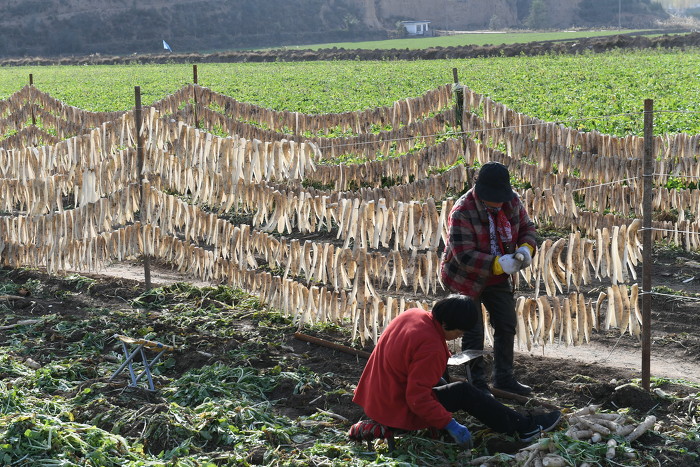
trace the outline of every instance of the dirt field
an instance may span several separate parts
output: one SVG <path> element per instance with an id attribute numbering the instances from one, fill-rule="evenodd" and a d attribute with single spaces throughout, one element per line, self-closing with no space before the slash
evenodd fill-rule
<path id="1" fill-rule="evenodd" d="M 308 417 L 322 410 L 346 419 L 334 427 L 341 432 L 363 417 L 361 409 L 351 402 L 352 390 L 362 371 L 365 359 L 356 355 L 303 341 L 295 337 L 296 328 L 293 324 L 261 325 L 261 315 L 246 312 L 227 322 L 226 338 L 219 337 L 211 329 L 211 318 L 190 318 L 180 321 L 175 317 L 156 310 L 147 312 L 131 305 L 144 291 L 141 266 L 135 263 L 112 266 L 99 274 L 81 274 L 96 281 L 87 288 L 77 280 L 47 276 L 37 271 L 3 270 L 4 280 L 19 285 L 29 283 L 34 290 L 25 298 L 4 298 L 12 312 L 3 317 L 2 326 L 26 320 L 41 320 L 26 337 L 24 349 L 16 358 L 33 360 L 43 367 L 59 356 L 66 356 L 92 333 L 127 333 L 146 328 L 165 342 L 175 341 L 178 348 L 174 356 L 174 365 L 163 372 L 169 381 L 175 381 L 190 371 L 217 363 L 236 365 L 230 353 L 249 345 L 258 349 L 245 364 L 262 371 L 280 368 L 284 371 L 310 371 L 321 376 L 321 383 L 300 389 L 297 382 L 290 380 L 277 385 L 267 396 L 277 413 L 293 420 Z M 625 410 L 639 421 L 649 414 L 655 414 L 659 421 L 655 429 L 634 443 L 641 458 L 634 465 L 700 465 L 697 417 L 697 395 L 700 384 L 699 302 L 670 293 L 653 299 L 652 393 L 647 393 L 636 386 L 640 377 L 641 352 L 639 342 L 628 335 L 595 333 L 590 344 L 574 347 L 558 345 L 516 354 L 516 374 L 522 381 L 534 387 L 537 400 L 566 409 L 575 409 L 594 403 L 608 410 Z M 162 395 L 141 392 L 123 393 L 128 378 L 123 374 L 110 384 L 105 383 L 109 365 L 114 366 L 114 355 L 121 353 L 117 342 L 109 339 L 99 356 L 88 357 L 95 372 L 82 376 L 81 388 L 90 387 L 113 406 L 154 413 L 164 410 L 166 401 Z M 654 286 L 689 293 L 697 293 L 700 275 L 695 256 L 669 250 L 660 250 L 654 264 Z M 129 439 L 140 439 L 153 454 L 173 447 L 178 441 L 176 436 L 155 436 L 142 440 L 146 425 L 117 425 L 119 433 Z M 481 453 L 513 452 L 523 445 L 511 440 L 489 436 L 478 430 L 478 421 L 466 419 L 477 435 Z M 104 420 L 105 406 L 93 402 L 74 412 L 78 422 L 110 427 L 114 421 Z M 300 331 L 333 343 L 351 346 L 347 334 L 333 328 L 314 327 Z M 166 268 L 154 266 L 151 278 L 155 286 L 189 280 Z M 267 464 L 264 448 L 251 450 L 247 461 L 252 465 Z M 514 400 L 503 400 L 520 411 L 537 410 L 538 404 L 532 401 L 524 406 Z M 0 336 L 0 345 L 8 345 L 18 338 L 15 329 Z M 75 324 L 80 328 L 69 333 L 62 331 L 59 323 Z M 165 289 L 157 297 L 171 298 L 172 291 Z M 96 319 L 104 323 L 105 329 L 99 329 Z M 128 316 L 128 325 L 117 320 Z M 464 376 L 459 368 L 452 376 Z M 10 377 L 0 371 L 0 380 Z M 71 359 L 82 360 L 83 356 L 75 355 Z M 371 347 L 357 350 L 372 351 Z M 397 448 L 401 452 L 401 439 Z"/>
<path id="2" fill-rule="evenodd" d="M 652 377 L 672 379 L 684 379 L 690 382 L 700 384 L 700 313 L 700 298 L 658 295 L 654 297 L 652 310 L 653 328 L 652 353 L 650 363 Z M 602 368 L 599 377 L 604 377 L 609 368 L 628 371 L 637 378 L 641 378 L 641 342 L 628 334 L 622 335 L 612 331 L 608 333 L 596 333 L 590 343 L 582 346 L 569 346 L 558 344 L 534 348 L 530 351 L 520 349 L 521 360 L 535 362 L 542 359 L 560 359 L 580 361 L 584 364 Z M 683 291 L 689 294 L 700 293 L 700 262 L 694 259 L 697 255 L 662 250 L 657 256 L 651 286 Z M 97 275 L 108 280 L 111 276 L 142 282 L 144 274 L 143 265 L 125 262 L 111 265 Z M 165 267 L 154 265 L 151 271 L 153 285 L 165 285 L 185 280 L 196 286 L 215 285 L 191 278 Z M 588 295 L 594 298 L 598 292 L 597 288 L 589 288 Z M 455 352 L 459 350 L 457 342 L 451 344 Z M 540 379 L 534 374 L 533 381 Z M 641 280 L 641 268 L 638 275 Z"/>

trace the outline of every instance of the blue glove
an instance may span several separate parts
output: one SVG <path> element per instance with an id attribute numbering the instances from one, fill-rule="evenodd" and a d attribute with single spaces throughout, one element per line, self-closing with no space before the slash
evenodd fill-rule
<path id="1" fill-rule="evenodd" d="M 460 424 L 453 418 L 445 427 L 445 428 L 455 441 L 460 446 L 467 449 L 471 449 L 473 445 L 471 435 L 468 429 L 464 426 Z"/>

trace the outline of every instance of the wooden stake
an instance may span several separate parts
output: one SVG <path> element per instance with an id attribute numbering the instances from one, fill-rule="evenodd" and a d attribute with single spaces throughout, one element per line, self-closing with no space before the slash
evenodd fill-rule
<path id="1" fill-rule="evenodd" d="M 650 391 L 651 318 L 652 236 L 652 194 L 653 172 L 653 100 L 647 98 L 644 102 L 644 147 L 643 170 L 643 242 L 642 277 L 642 385 L 645 390 Z"/>
<path id="2" fill-rule="evenodd" d="M 463 113 L 464 103 L 464 94 L 463 87 L 459 83 L 458 72 L 457 68 L 453 68 L 453 75 L 455 96 L 456 126 L 459 129 L 462 143 L 462 147 L 463 155 L 467 147 L 466 135 L 464 131 Z M 471 186 L 472 184 L 470 171 L 467 169 L 467 186 Z"/>
<path id="3" fill-rule="evenodd" d="M 33 98 L 30 102 L 31 115 L 32 125 L 36 125 L 36 120 L 33 107 Z M 33 79 L 33 74 L 29 73 L 29 84 L 32 88 L 34 84 Z"/>
<path id="4" fill-rule="evenodd" d="M 456 113 L 456 124 L 462 132 L 464 131 L 463 124 L 463 90 L 461 86 L 459 86 L 459 81 L 457 68 L 453 68 L 453 76 L 455 87 Z"/>
<path id="5" fill-rule="evenodd" d="M 144 162 L 143 147 L 141 134 L 142 118 L 142 108 L 140 86 L 135 86 L 135 113 L 134 117 L 135 121 L 136 140 L 137 150 L 137 164 L 141 199 L 140 208 L 141 215 L 145 212 L 144 206 L 145 202 L 145 195 L 143 187 L 143 183 L 144 173 L 143 175 Z M 147 290 L 151 290 L 152 286 L 151 282 L 150 261 L 149 255 L 144 253 L 143 256 L 145 285 Z"/>
<path id="6" fill-rule="evenodd" d="M 197 99 L 196 88 L 198 84 L 198 74 L 197 67 L 196 63 L 193 67 L 193 83 L 195 86 L 193 90 L 194 103 L 193 107 L 194 111 L 193 113 L 194 117 L 195 128 L 199 128 L 198 114 L 197 111 L 198 104 Z"/>

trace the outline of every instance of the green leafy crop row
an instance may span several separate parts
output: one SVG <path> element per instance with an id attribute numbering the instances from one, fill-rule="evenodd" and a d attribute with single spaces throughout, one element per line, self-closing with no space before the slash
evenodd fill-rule
<path id="1" fill-rule="evenodd" d="M 697 67 L 700 49 L 676 50 L 616 51 L 599 54 L 505 57 L 463 60 L 361 62 L 353 61 L 268 63 L 198 64 L 199 84 L 240 100 L 279 110 L 319 113 L 352 111 L 390 104 L 399 99 L 418 96 L 430 89 L 453 81 L 452 69 L 457 68 L 461 82 L 479 93 L 483 93 L 515 110 L 549 121 L 558 121 L 577 128 L 619 135 L 642 134 L 642 112 L 644 99 L 654 99 L 655 110 L 660 110 L 655 119 L 657 133 L 700 133 L 700 121 L 694 112 L 700 102 L 700 81 Z M 156 101 L 192 81 L 192 66 L 166 65 L 14 67 L 3 69 L 0 81 L 0 98 L 5 98 L 26 84 L 31 72 L 36 86 L 68 104 L 92 111 L 126 110 L 134 106 L 134 86 L 140 86 L 144 105 Z"/>

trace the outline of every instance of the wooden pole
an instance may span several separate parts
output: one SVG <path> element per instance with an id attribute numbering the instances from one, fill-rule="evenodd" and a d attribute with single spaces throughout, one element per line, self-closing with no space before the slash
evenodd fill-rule
<path id="1" fill-rule="evenodd" d="M 513 400 L 522 404 L 523 405 L 530 405 L 535 404 L 553 410 L 559 410 L 560 407 L 538 399 L 520 395 L 506 391 L 490 386 L 488 391 L 495 397 L 505 399 Z M 450 382 L 463 382 L 468 380 L 463 377 L 448 375 L 450 376 Z"/>
<path id="2" fill-rule="evenodd" d="M 644 102 L 644 148 L 643 171 L 643 247 L 642 272 L 642 385 L 645 390 L 650 391 L 650 366 L 651 344 L 651 297 L 652 257 L 652 199 L 653 165 L 653 100 L 647 98 Z"/>
<path id="3" fill-rule="evenodd" d="M 31 115 L 32 125 L 36 125 L 36 119 L 33 106 L 33 97 L 30 101 L 30 109 Z M 29 73 L 29 83 L 30 87 L 33 87 L 34 83 L 33 78 L 33 74 Z"/>
<path id="4" fill-rule="evenodd" d="M 137 164 L 141 199 L 140 206 L 140 212 L 142 216 L 145 212 L 144 206 L 145 202 L 145 196 L 143 184 L 144 173 L 143 175 L 144 161 L 143 146 L 141 133 L 142 119 L 142 108 L 140 86 L 135 86 L 135 123 L 137 154 Z M 152 287 L 151 281 L 150 260 L 149 256 L 144 252 L 143 256 L 144 272 L 144 276 L 146 288 L 149 291 Z"/>
<path id="5" fill-rule="evenodd" d="M 295 332 L 294 337 L 298 339 L 318 345 L 341 351 L 346 353 L 368 359 L 370 356 L 370 352 L 363 351 L 361 350 L 335 343 L 299 332 Z"/>
<path id="6" fill-rule="evenodd" d="M 193 83 L 196 87 L 193 89 L 194 101 L 194 112 L 193 112 L 195 124 L 195 128 L 199 128 L 198 116 L 197 109 L 198 105 L 197 98 L 196 86 L 198 85 L 198 75 L 197 66 L 196 63 L 193 67 Z"/>
<path id="7" fill-rule="evenodd" d="M 457 68 L 453 68 L 453 76 L 455 87 L 456 111 L 456 126 L 460 128 L 460 131 L 464 132 L 463 123 L 463 95 L 464 95 L 462 87 L 459 84 L 458 72 Z"/>
<path id="8" fill-rule="evenodd" d="M 464 93 L 463 88 L 459 83 L 458 71 L 457 68 L 453 68 L 453 75 L 455 99 L 456 125 L 460 133 L 460 138 L 462 142 L 462 149 L 464 155 L 467 147 L 466 135 L 464 129 L 463 115 L 464 103 Z M 471 187 L 472 183 L 469 168 L 467 166 L 467 186 Z"/>
<path id="9" fill-rule="evenodd" d="M 499 389 L 492 386 L 489 388 L 489 392 L 494 396 L 500 398 L 514 400 L 524 405 L 531 404 L 536 404 L 551 410 L 558 410 L 561 408 L 545 401 L 544 401 L 533 398 L 531 398 Z"/>

